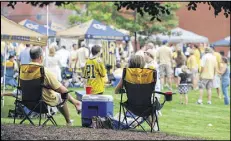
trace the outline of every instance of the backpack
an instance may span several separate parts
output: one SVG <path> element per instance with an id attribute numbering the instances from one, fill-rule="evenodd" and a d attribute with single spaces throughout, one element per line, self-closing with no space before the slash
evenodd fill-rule
<path id="1" fill-rule="evenodd" d="M 113 123 L 112 119 L 108 116 L 104 117 L 97 116 L 93 116 L 92 118 L 92 122 L 91 127 L 95 129 L 115 129 L 113 127 Z"/>

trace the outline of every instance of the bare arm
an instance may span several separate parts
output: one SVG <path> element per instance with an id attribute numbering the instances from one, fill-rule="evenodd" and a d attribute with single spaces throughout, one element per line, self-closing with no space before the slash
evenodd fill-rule
<path id="1" fill-rule="evenodd" d="M 217 72 L 222 75 L 223 74 L 224 74 L 227 67 L 227 65 L 221 65 L 220 70 L 218 68 Z"/>
<path id="2" fill-rule="evenodd" d="M 178 77 L 178 80 L 177 85 L 179 86 L 181 79 L 181 77 Z"/>
<path id="3" fill-rule="evenodd" d="M 118 94 L 120 89 L 122 88 L 122 82 L 123 82 L 121 78 L 115 89 L 115 94 Z"/>

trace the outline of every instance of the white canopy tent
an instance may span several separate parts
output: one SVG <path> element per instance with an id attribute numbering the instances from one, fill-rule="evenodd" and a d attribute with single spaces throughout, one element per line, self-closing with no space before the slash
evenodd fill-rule
<path id="1" fill-rule="evenodd" d="M 31 30 L 24 27 L 12 21 L 1 15 L 1 42 L 6 42 L 5 45 L 4 50 L 0 50 L 3 51 L 4 51 L 4 62 L 6 62 L 6 54 L 8 43 L 13 42 L 24 43 L 36 45 L 40 45 L 42 46 L 46 45 L 47 41 L 47 37 L 46 36 Z M 3 86 L 3 92 L 5 92 L 5 77 L 6 67 L 4 64 Z M 4 100 L 3 98 L 2 105 L 4 105 Z"/>
<path id="2" fill-rule="evenodd" d="M 162 34 L 152 35 L 151 39 L 158 40 L 162 41 L 166 40 L 170 43 L 208 43 L 209 41 L 207 37 L 201 36 L 197 34 L 190 31 L 185 30 L 181 28 L 177 27 L 178 28 L 175 28 L 170 31 L 171 33 L 170 35 Z"/>

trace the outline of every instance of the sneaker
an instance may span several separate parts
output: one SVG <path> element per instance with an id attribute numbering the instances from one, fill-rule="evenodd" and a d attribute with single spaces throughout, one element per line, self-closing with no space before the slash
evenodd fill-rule
<path id="1" fill-rule="evenodd" d="M 167 85 L 168 90 L 172 91 L 172 88 Z"/>
<path id="2" fill-rule="evenodd" d="M 210 101 L 208 101 L 207 104 L 211 105 L 213 103 Z"/>
<path id="3" fill-rule="evenodd" d="M 74 121 L 75 120 L 70 120 L 70 122 L 65 124 L 67 125 L 65 126 L 72 126 Z"/>
<path id="4" fill-rule="evenodd" d="M 202 101 L 203 100 L 198 99 L 197 104 L 203 104 Z"/>
<path id="5" fill-rule="evenodd" d="M 162 116 L 162 114 L 160 110 L 158 112 L 159 117 L 160 116 Z"/>

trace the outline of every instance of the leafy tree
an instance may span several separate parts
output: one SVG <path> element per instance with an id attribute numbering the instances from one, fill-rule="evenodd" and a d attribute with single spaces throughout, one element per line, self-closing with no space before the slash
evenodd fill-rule
<path id="1" fill-rule="evenodd" d="M 177 22 L 175 12 L 180 6 L 175 2 L 166 2 L 140 1 L 131 2 L 133 1 L 108 2 L 78 2 L 79 3 L 86 4 L 87 10 L 88 11 L 82 12 L 80 7 L 75 5 L 77 2 L 49 2 L 45 1 L 41 2 L 34 1 L 32 2 L 22 2 L 34 6 L 38 6 L 42 7 L 51 3 L 55 3 L 55 5 L 59 6 L 63 5 L 64 9 L 65 8 L 71 9 L 76 11 L 77 15 L 71 16 L 69 18 L 71 24 L 75 24 L 77 22 L 81 22 L 81 23 L 93 18 L 115 26 L 118 28 L 122 28 L 128 30 L 132 32 L 139 31 L 143 31 L 144 34 L 149 35 L 152 33 L 156 33 L 165 32 L 174 27 L 178 25 L 178 20 Z M 215 16 L 224 11 L 224 14 L 227 19 L 230 14 L 230 2 L 226 2 L 222 1 L 222 2 L 216 1 L 218 2 L 188 2 L 188 10 L 197 10 L 197 5 L 202 3 L 209 5 L 209 10 L 214 9 Z M 122 8 L 130 9 L 134 11 L 134 17 L 136 20 L 136 22 L 130 19 L 126 19 L 117 12 Z M 8 6 L 13 7 L 18 3 L 14 1 L 8 2 Z M 155 22 L 159 20 L 161 22 Z"/>
<path id="2" fill-rule="evenodd" d="M 133 10 L 137 9 L 138 13 L 142 14 L 141 15 L 145 12 L 152 16 L 152 20 L 159 18 L 159 13 L 171 13 L 167 9 L 163 7 L 157 2 L 150 2 L 152 1 L 144 2 L 146 1 L 140 2 L 130 2 L 123 1 L 119 2 L 115 2 L 116 7 L 117 5 L 117 10 L 119 10 L 123 7 L 127 7 L 127 9 L 131 9 Z M 222 10 L 224 10 L 224 14 L 227 19 L 230 14 L 230 1 L 212 1 L 210 2 L 189 2 L 188 5 L 188 10 L 196 10 L 198 4 L 203 3 L 203 4 L 207 4 L 209 5 L 209 9 L 210 11 L 213 7 L 215 16 L 222 12 Z M 51 3 L 55 3 L 55 5 L 60 6 L 63 4 L 69 4 L 70 2 L 61 1 L 51 2 L 47 1 L 43 1 L 37 2 L 38 1 L 35 1 L 31 2 L 24 2 L 22 3 L 30 4 L 33 6 L 38 6 L 42 7 Z M 9 1 L 8 4 L 8 6 L 14 8 L 14 6 L 18 3 L 15 1 Z M 143 7 L 144 11 L 141 10 Z"/>
<path id="3" fill-rule="evenodd" d="M 118 11 L 117 12 L 116 7 L 113 2 L 74 2 L 61 6 L 64 8 L 68 9 L 75 10 L 77 14 L 75 15 L 71 15 L 69 18 L 70 24 L 75 24 L 76 22 L 80 22 L 82 23 L 87 21 L 90 19 L 95 19 L 110 25 L 112 25 L 118 28 L 122 28 L 130 31 L 133 32 L 138 30 L 141 29 L 141 26 L 136 24 L 134 24 L 133 20 L 127 19 L 120 15 Z M 85 11 L 81 11 L 82 4 L 83 5 L 85 5 L 86 9 Z"/>
<path id="4" fill-rule="evenodd" d="M 142 15 L 145 13 L 149 13 L 148 14 L 153 17 L 149 20 L 153 20 L 155 19 L 159 21 L 161 21 L 161 14 L 168 13 L 166 14 L 170 14 L 170 12 L 168 8 L 161 5 L 160 4 L 159 2 L 148 1 L 132 2 L 122 1 L 120 2 L 115 2 L 116 7 L 117 5 L 117 10 L 119 10 L 122 8 L 130 9 L 135 10 Z M 197 5 L 203 3 L 203 4 L 207 4 L 209 5 L 209 9 L 210 11 L 212 7 L 214 10 L 214 15 L 216 16 L 223 11 L 226 18 L 228 18 L 230 14 L 230 3 L 228 0 L 227 2 L 223 1 L 214 1 L 210 2 L 189 2 L 188 5 L 188 10 L 192 10 L 191 9 L 195 11 L 197 7 Z"/>

